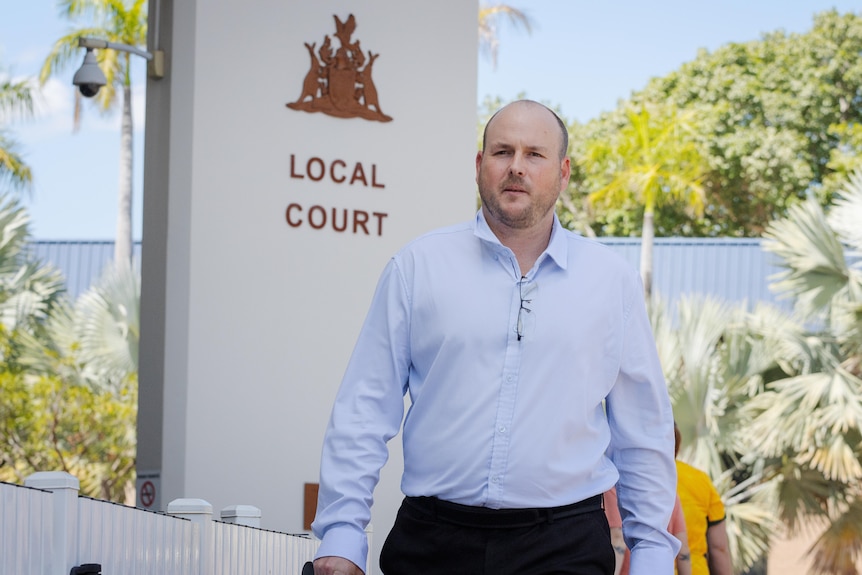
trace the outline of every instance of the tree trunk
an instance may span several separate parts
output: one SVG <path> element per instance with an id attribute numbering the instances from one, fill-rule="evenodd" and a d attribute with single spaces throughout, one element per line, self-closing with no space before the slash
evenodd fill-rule
<path id="1" fill-rule="evenodd" d="M 131 87 L 126 84 L 123 88 L 123 104 L 121 126 L 121 135 L 117 223 L 114 256 L 114 260 L 116 264 L 130 265 L 132 253 L 132 225 L 131 220 L 132 204 L 133 132 L 131 104 Z"/>
<path id="2" fill-rule="evenodd" d="M 640 260 L 640 271 L 642 279 L 645 299 L 648 303 L 651 301 L 652 287 L 653 257 L 654 233 L 654 214 L 650 211 L 645 211 L 643 220 L 641 249 Z"/>

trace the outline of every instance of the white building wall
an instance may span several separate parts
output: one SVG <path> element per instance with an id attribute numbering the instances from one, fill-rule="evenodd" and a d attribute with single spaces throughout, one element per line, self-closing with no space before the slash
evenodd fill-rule
<path id="1" fill-rule="evenodd" d="M 476 118 L 476 3 L 453 0 L 411 4 L 394 0 L 309 2 L 192 0 L 160 3 L 160 32 L 168 61 L 167 78 L 148 82 L 142 285 L 141 399 L 138 468 L 158 488 L 157 506 L 192 493 L 219 507 L 239 500 L 266 510 L 261 526 L 290 531 L 302 530 L 303 483 L 317 481 L 322 437 L 331 405 L 379 275 L 387 259 L 405 242 L 426 230 L 470 218 L 475 210 L 474 166 Z M 328 34 L 337 49 L 335 14 L 343 21 L 352 13 L 356 21 L 353 40 L 377 55 L 372 72 L 382 112 L 393 118 L 389 123 L 303 112 L 285 107 L 298 98 L 311 61 L 304 42 L 319 48 Z M 372 518 L 381 545 L 399 503 L 400 447 L 397 439 L 378 491 Z M 331 226 L 331 210 L 369 213 L 367 224 L 339 232 Z M 311 210 L 320 225 L 321 208 L 330 214 L 328 223 L 317 230 L 307 222 Z M 287 222 L 286 210 L 293 203 L 292 223 Z M 315 182 L 322 165 L 327 174 Z"/>

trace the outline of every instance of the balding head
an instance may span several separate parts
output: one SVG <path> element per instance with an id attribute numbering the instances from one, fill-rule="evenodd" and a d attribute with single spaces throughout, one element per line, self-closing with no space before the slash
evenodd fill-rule
<path id="1" fill-rule="evenodd" d="M 561 160 L 566 156 L 568 147 L 568 132 L 566 126 L 558 115 L 552 110 L 546 106 L 538 102 L 531 100 L 517 100 L 506 105 L 495 112 L 486 124 L 483 133 L 483 149 L 485 148 L 487 139 L 488 128 L 499 114 L 510 107 L 521 106 L 528 106 L 540 108 L 544 110 L 553 117 L 560 130 L 560 140 L 559 159 Z"/>

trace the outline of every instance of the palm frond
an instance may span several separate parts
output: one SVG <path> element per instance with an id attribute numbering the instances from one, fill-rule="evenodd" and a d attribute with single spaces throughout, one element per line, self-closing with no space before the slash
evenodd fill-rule
<path id="1" fill-rule="evenodd" d="M 499 45 L 499 19 L 504 16 L 515 28 L 523 27 L 529 34 L 532 29 L 532 22 L 527 13 L 507 4 L 500 4 L 486 5 L 479 6 L 478 21 L 479 49 L 481 53 L 491 58 L 492 68 L 496 68 Z"/>
<path id="2" fill-rule="evenodd" d="M 833 517 L 827 529 L 822 533 L 809 552 L 812 556 L 812 572 L 816 575 L 847 574 L 855 574 L 862 558 L 862 501 L 855 499 L 847 505 L 842 505 L 837 517 Z"/>
<path id="3" fill-rule="evenodd" d="M 61 274 L 53 267 L 44 265 L 38 262 L 29 261 L 22 264 L 15 273 L 2 277 L 2 289 L 8 294 L 0 306 L 0 320 L 9 329 L 17 329 L 22 322 L 37 322 L 45 319 L 56 302 L 65 292 L 65 282 Z"/>
<path id="4" fill-rule="evenodd" d="M 26 189 L 32 181 L 32 171 L 26 163 L 15 139 L 2 127 L 11 120 L 33 116 L 33 100 L 30 80 L 13 81 L 7 78 L 0 80 L 0 183 L 7 183 L 17 190 Z"/>
<path id="5" fill-rule="evenodd" d="M 778 524 L 770 507 L 755 501 L 748 501 L 726 506 L 726 524 L 730 553 L 736 572 L 742 572 L 748 569 L 768 553 L 771 539 L 779 528 Z"/>
<path id="6" fill-rule="evenodd" d="M 855 251 L 854 255 L 858 258 L 857 263 L 862 262 L 862 170 L 856 170 L 850 175 L 849 180 L 843 189 L 843 193 L 835 201 L 828 217 L 828 221 L 843 242 L 852 247 Z"/>
<path id="7" fill-rule="evenodd" d="M 5 79 L 0 79 L 0 119 L 7 121 L 13 118 L 19 118 L 32 116 L 33 111 L 33 106 L 32 89 L 30 80 L 22 80 L 14 81 L 7 78 Z"/>
<path id="8" fill-rule="evenodd" d="M 681 367 L 675 374 L 667 374 L 674 401 L 675 418 L 685 440 L 680 453 L 680 458 L 705 471 L 712 477 L 718 476 L 724 469 L 723 455 L 729 451 L 727 442 L 732 441 L 733 434 L 725 433 L 723 420 L 730 404 L 729 395 L 731 391 L 727 386 L 720 343 L 734 315 L 730 305 L 715 298 L 707 296 L 682 297 L 678 303 L 678 326 L 676 331 Z"/>
<path id="9" fill-rule="evenodd" d="M 25 189 L 32 181 L 32 173 L 30 167 L 27 165 L 18 149 L 18 143 L 4 131 L 0 130 L 0 182 L 4 182 L 9 184 L 16 189 Z"/>
<path id="10" fill-rule="evenodd" d="M 19 262 L 18 258 L 29 236 L 29 215 L 16 199 L 0 193 L 0 270 L 17 268 Z"/>
<path id="11" fill-rule="evenodd" d="M 777 274 L 771 287 L 775 291 L 794 298 L 797 310 L 806 317 L 816 317 L 829 310 L 833 301 L 848 301 L 848 289 L 849 271 L 843 248 L 835 232 L 831 228 L 823 210 L 813 198 L 804 202 L 790 207 L 788 211 L 788 217 L 771 223 L 764 234 L 764 249 L 776 254 L 781 260 L 781 265 L 785 270 Z"/>
<path id="12" fill-rule="evenodd" d="M 140 332 L 139 309 L 140 280 L 130 265 L 118 265 L 114 264 L 105 269 L 97 285 L 78 298 L 75 312 L 77 331 L 81 347 L 81 360 L 94 369 L 101 370 L 109 378 L 136 372 Z"/>
<path id="13" fill-rule="evenodd" d="M 43 326 L 43 330 L 36 332 L 19 331 L 15 337 L 18 348 L 17 362 L 30 373 L 45 376 L 58 376 L 65 384 L 82 385 L 89 383 L 83 372 L 85 368 L 76 357 L 79 346 L 74 329 L 71 304 L 64 299 L 51 309 L 50 314 Z"/>

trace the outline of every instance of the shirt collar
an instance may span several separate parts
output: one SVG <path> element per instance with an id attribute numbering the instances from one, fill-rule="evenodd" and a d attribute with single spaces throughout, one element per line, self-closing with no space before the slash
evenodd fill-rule
<path id="1" fill-rule="evenodd" d="M 565 232 L 555 212 L 549 245 L 539 257 L 537 263 L 548 257 L 561 269 L 566 269 L 568 260 L 568 245 Z M 481 207 L 477 213 L 473 226 L 475 236 L 484 241 L 503 247 L 499 240 L 488 225 Z"/>

